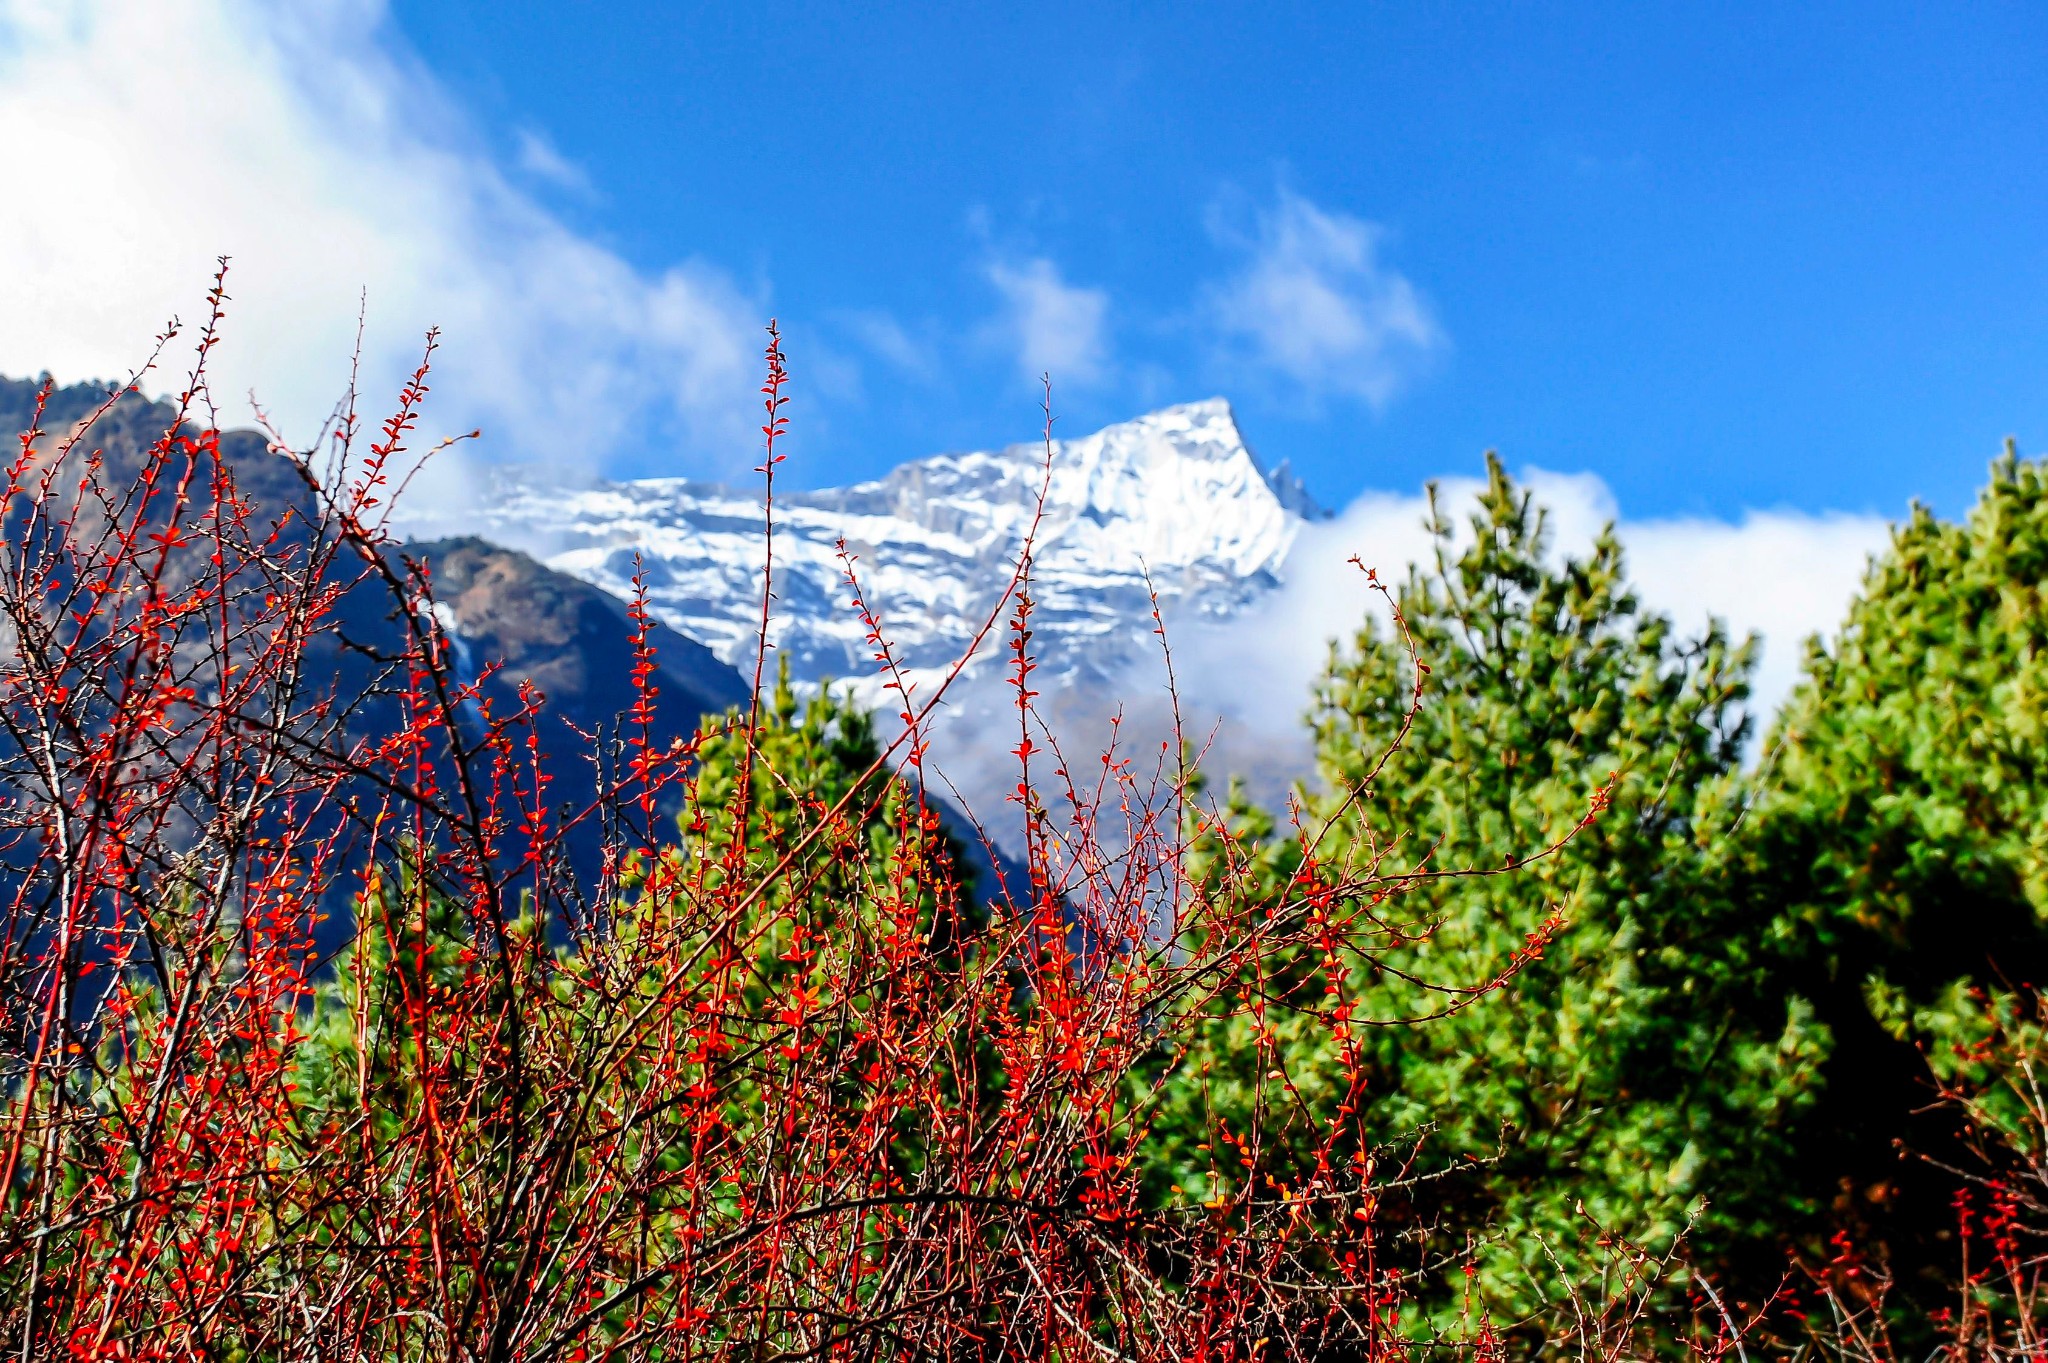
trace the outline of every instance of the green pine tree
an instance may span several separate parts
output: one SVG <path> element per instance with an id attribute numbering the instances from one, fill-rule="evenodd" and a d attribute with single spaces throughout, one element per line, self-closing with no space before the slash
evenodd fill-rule
<path id="1" fill-rule="evenodd" d="M 2048 470 L 2008 449 L 1966 521 L 1946 523 L 1919 507 L 1874 564 L 1833 646 L 1811 645 L 1803 679 L 1772 732 L 1732 870 L 1735 890 L 1779 925 L 1789 987 L 1813 999 L 1836 1038 L 1821 1105 L 1808 1117 L 1794 1174 L 1868 1254 L 1887 1255 L 1909 1287 L 1953 1268 L 1951 1177 L 1922 1159 L 1902 1158 L 1899 1145 L 1949 1164 L 1960 1155 L 1954 1111 L 1932 1104 L 1934 1075 L 1994 1081 L 1971 1057 L 1993 1032 L 2012 1032 L 2048 972 L 2048 524 Z"/>
<path id="2" fill-rule="evenodd" d="M 1323 790 L 1302 792 L 1304 839 L 1236 799 L 1229 837 L 1210 839 L 1195 868 L 1213 882 L 1223 864 L 1249 860 L 1276 904 L 1298 889 L 1308 842 L 1321 880 L 1341 882 L 1377 848 L 1380 877 L 1428 869 L 1495 872 L 1425 881 L 1404 895 L 1342 904 L 1329 917 L 1367 912 L 1413 939 L 1356 944 L 1329 962 L 1307 940 L 1219 998 L 1164 1084 L 1155 1187 L 1208 1188 L 1222 1135 L 1254 1129 L 1302 1154 L 1345 1103 L 1361 1111 L 1367 1145 L 1420 1139 L 1413 1170 L 1442 1173 L 1407 1195 L 1441 1251 L 1460 1261 L 1474 1243 L 1480 1290 L 1500 1319 L 1560 1307 L 1570 1279 L 1593 1284 L 1610 1234 L 1661 1252 L 1685 1229 L 1712 1250 L 1771 1236 L 1785 1203 L 1773 1174 L 1828 1040 L 1804 1003 L 1764 988 L 1769 963 L 1718 891 L 1709 853 L 1733 809 L 1751 645 L 1731 646 L 1718 626 L 1689 643 L 1634 600 L 1611 527 L 1585 558 L 1552 563 L 1543 515 L 1493 460 L 1465 545 L 1431 495 L 1435 561 L 1412 574 L 1397 596 L 1425 673 L 1412 729 L 1395 748 L 1418 676 L 1400 637 L 1369 622 L 1332 661 L 1311 709 Z M 1353 1019 L 1436 1019 L 1402 1027 L 1357 1026 L 1360 1086 L 1352 1090 L 1330 1019 L 1333 964 Z M 1478 1000 L 1433 986 L 1472 987 L 1498 976 L 1556 915 L 1564 926 L 1503 988 Z M 1583 832 L 1567 837 L 1605 787 L 1609 805 Z M 1449 1310 L 1463 1286 L 1449 1272 L 1436 1303 Z"/>

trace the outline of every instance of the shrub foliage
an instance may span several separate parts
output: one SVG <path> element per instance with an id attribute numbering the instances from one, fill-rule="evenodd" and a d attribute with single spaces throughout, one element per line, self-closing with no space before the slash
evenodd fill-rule
<path id="1" fill-rule="evenodd" d="M 9 468 L 0 556 L 0 866 L 0 1330 L 19 1357 L 596 1359 L 1698 1357 L 1892 1358 L 1925 1340 L 1963 1356 L 2033 1356 L 2045 1178 L 2038 971 L 2044 901 L 2040 661 L 2048 529 L 2040 467 L 2007 458 L 1967 526 L 1914 517 L 1749 772 L 1740 765 L 1750 645 L 1680 638 L 1634 600 L 1611 532 L 1583 560 L 1554 557 L 1542 515 L 1496 464 L 1468 526 L 1433 512 L 1437 551 L 1347 643 L 1312 699 L 1319 776 L 1282 815 L 1208 794 L 1171 754 L 1067 754 L 1036 713 L 1029 547 L 975 645 L 1008 644 L 1022 865 L 977 851 L 928 790 L 924 733 L 953 678 L 907 680 L 846 556 L 847 589 L 896 712 L 886 723 L 770 672 L 774 484 L 787 376 L 771 325 L 759 470 L 769 485 L 755 700 L 677 738 L 658 725 L 653 625 L 634 602 L 630 708 L 565 753 L 538 690 L 462 676 L 431 578 L 388 533 L 429 371 L 424 362 L 374 434 L 347 410 L 309 451 L 221 438 L 204 387 L 220 288 L 169 429 L 121 455 L 96 441 L 133 423 L 119 393 L 67 430 L 28 429 Z M 1872 1153 L 1895 1137 L 1922 1142 L 1917 1186 Z"/>

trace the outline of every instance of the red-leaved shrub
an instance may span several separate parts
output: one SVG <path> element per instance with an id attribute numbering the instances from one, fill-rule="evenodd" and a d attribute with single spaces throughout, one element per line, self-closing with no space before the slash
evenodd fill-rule
<path id="1" fill-rule="evenodd" d="M 9 467 L 0 562 L 0 779 L 6 932 L 0 938 L 0 1331 L 17 1358 L 1305 1359 L 1502 1353 L 1503 1328 L 1470 1311 L 1447 1333 L 1412 1308 L 1411 1273 L 1445 1250 L 1400 1216 L 1403 1160 L 1368 1145 L 1352 1102 L 1273 1113 L 1274 1133 L 1245 1133 L 1214 1196 L 1148 1196 L 1141 1183 L 1151 1101 L 1186 1019 L 1255 1002 L 1240 986 L 1279 952 L 1333 961 L 1317 1023 L 1341 1038 L 1358 1027 L 1339 965 L 1428 929 L 1400 900 L 1434 872 L 1382 876 L 1372 854 L 1305 866 L 1286 905 L 1233 892 L 1228 870 L 1191 885 L 1182 854 L 1211 827 L 1176 750 L 1069 760 L 1035 717 L 1028 547 L 976 648 L 1009 641 L 1024 872 L 1005 883 L 972 882 L 921 781 L 926 724 L 946 687 L 910 687 L 848 561 L 848 592 L 901 709 L 879 740 L 829 704 L 802 719 L 764 695 L 687 741 L 656 736 L 650 622 L 633 604 L 636 705 L 577 752 L 548 751 L 531 686 L 512 703 L 454 667 L 426 566 L 409 561 L 388 531 L 429 369 L 424 362 L 373 435 L 347 410 L 313 450 L 228 459 L 204 389 L 221 290 L 169 428 L 121 457 L 95 443 L 120 394 L 73 430 L 25 432 Z M 1556 1348 L 1601 1357 L 1739 1351 L 1743 1324 L 1706 1297 L 1671 1319 L 1672 1259 L 1615 1244 L 1607 1282 L 1587 1285 Z M 761 472 L 773 488 L 786 377 L 771 327 Z M 831 740 L 865 764 L 828 782 L 791 757 Z M 764 535 L 761 660 L 768 658 L 773 499 Z M 1513 958 L 1488 979 L 1451 982 L 1470 1001 L 1513 976 Z"/>

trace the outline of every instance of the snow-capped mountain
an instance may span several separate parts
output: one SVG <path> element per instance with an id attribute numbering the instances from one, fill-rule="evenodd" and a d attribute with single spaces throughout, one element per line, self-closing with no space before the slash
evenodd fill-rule
<path id="1" fill-rule="evenodd" d="M 901 661 L 919 675 L 946 668 L 965 649 L 1002 594 L 1046 487 L 1033 558 L 1034 649 L 1047 683 L 1113 675 L 1152 640 L 1149 581 L 1178 615 L 1229 616 L 1272 588 L 1300 527 L 1323 514 L 1285 468 L 1265 469 L 1248 448 L 1226 401 L 1214 399 L 1168 408 L 1072 441 L 1042 443 L 916 460 L 877 481 L 822 491 L 776 491 L 772 639 L 799 679 L 874 680 L 877 669 L 865 627 L 852 606 L 841 542 Z M 462 513 L 460 528 L 537 552 L 551 566 L 623 596 L 631 593 L 636 557 L 656 617 L 735 664 L 751 663 L 759 621 L 763 507 L 759 491 L 668 477 L 572 487 L 528 473 L 500 472 L 479 507 Z M 1001 656 L 999 634 L 985 647 L 979 671 Z"/>

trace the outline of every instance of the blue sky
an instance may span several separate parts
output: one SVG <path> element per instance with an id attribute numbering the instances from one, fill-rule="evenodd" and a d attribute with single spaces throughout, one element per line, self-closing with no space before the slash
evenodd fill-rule
<path id="1" fill-rule="evenodd" d="M 2048 161 L 2048 20 L 2021 6 L 1174 6 L 819 6 L 535 5 L 399 0 L 387 21 L 536 197 L 644 271 L 690 256 L 714 262 L 784 319 L 800 384 L 803 474 L 822 482 L 867 475 L 923 450 L 999 443 L 1030 431 L 1034 403 L 997 281 L 1053 283 L 1099 303 L 1096 340 L 1053 376 L 1066 427 L 1078 431 L 1169 401 L 1224 392 L 1264 455 L 1290 458 L 1326 502 L 1472 467 L 1488 445 L 1518 463 L 1597 472 L 1634 515 L 1717 514 L 1775 504 L 1898 512 L 1915 495 L 1960 511 L 2003 435 L 2041 442 L 2048 371 L 2048 219 L 2039 211 Z M 1224 336 L 1217 296 L 1243 275 L 1289 204 L 1369 230 L 1376 273 L 1410 283 L 1434 331 L 1354 366 L 1388 371 L 1380 383 L 1346 374 L 1343 348 L 1328 362 L 1274 360 L 1251 325 Z M 661 454 L 624 448 L 627 465 L 654 470 Z"/>
<path id="2" fill-rule="evenodd" d="M 567 471 L 744 478 L 757 457 L 761 323 L 781 318 L 796 382 L 786 476 L 814 485 L 851 482 L 923 454 L 1031 438 L 1040 369 L 1051 369 L 1063 432 L 1079 433 L 1179 400 L 1225 394 L 1264 457 L 1289 460 L 1338 519 L 1297 544 L 1279 623 L 1311 662 L 1360 607 L 1345 595 L 1353 552 L 1392 572 L 1415 552 L 1424 480 L 1473 476 L 1489 446 L 1535 480 L 1568 552 L 1617 521 L 1643 598 L 1691 631 L 1713 616 L 1765 636 L 1764 703 L 1792 685 L 1806 634 L 1835 627 L 1871 553 L 1913 497 L 1960 514 L 2006 434 L 2036 453 L 2047 445 L 2048 153 L 2048 16 L 2016 6 L 1100 6 L 513 5 L 447 0 L 0 0 L 0 302 L 0 373 L 125 377 L 169 316 L 195 320 L 214 257 L 232 255 L 229 314 L 209 386 L 223 425 L 250 421 L 252 394 L 297 447 L 312 443 L 357 366 L 365 415 L 388 406 L 431 324 L 444 329 L 422 436 L 483 434 L 437 460 L 412 500 L 461 513 L 487 460 L 539 461 Z M 181 385 L 190 330 L 142 382 L 158 393 Z M 1263 689 L 1292 708 L 1307 674 Z"/>
<path id="3" fill-rule="evenodd" d="M 246 419 L 250 390 L 304 434 L 345 386 L 360 300 L 367 388 L 390 392 L 430 322 L 447 331 L 430 417 L 448 431 L 482 427 L 474 457 L 549 460 L 617 472 L 743 475 L 761 321 L 781 317 L 796 378 L 791 476 L 816 485 L 869 476 L 919 454 L 1030 437 L 1039 368 L 1051 368 L 1063 430 L 1077 433 L 1172 401 L 1226 394 L 1262 455 L 1290 460 L 1327 505 L 1476 470 L 1488 446 L 1517 466 L 1596 475 L 1628 518 L 1738 518 L 1757 507 L 1899 515 L 1913 496 L 1959 513 L 2004 435 L 2048 444 L 2044 405 L 2048 18 L 2020 6 L 1125 6 L 509 5 L 470 0 L 0 0 L 0 176 L 39 188 L 0 207 L 0 373 L 125 374 L 168 314 L 192 316 L 216 253 L 234 255 L 233 307 L 214 385 L 230 420 Z"/>

